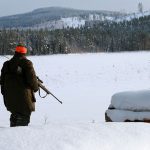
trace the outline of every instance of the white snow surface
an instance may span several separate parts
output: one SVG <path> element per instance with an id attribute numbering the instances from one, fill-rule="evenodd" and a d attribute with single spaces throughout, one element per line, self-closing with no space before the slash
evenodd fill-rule
<path id="1" fill-rule="evenodd" d="M 119 150 L 120 148 L 123 150 L 149 150 L 150 146 L 149 140 L 150 136 L 150 128 L 149 124 L 137 123 L 100 123 L 98 124 L 94 123 L 62 124 L 52 123 L 44 126 L 34 127 L 36 126 L 29 127 L 5 128 L 0 128 L 0 149 L 5 150 L 101 150 L 99 149 L 106 150 Z"/>
<path id="2" fill-rule="evenodd" d="M 120 150 L 118 149 L 127 150 L 149 150 L 150 148 L 150 125 L 146 123 L 105 123 L 104 115 L 111 101 L 111 96 L 115 93 L 123 91 L 128 91 L 149 90 L 150 86 L 150 52 L 126 52 L 122 53 L 108 53 L 86 54 L 77 54 L 42 56 L 37 56 L 27 57 L 33 62 L 37 75 L 44 81 L 44 85 L 64 103 L 61 106 L 53 97 L 49 95 L 45 99 L 41 99 L 36 93 L 37 102 L 36 103 L 36 111 L 32 114 L 30 126 L 26 127 L 9 128 L 9 112 L 7 112 L 4 106 L 2 97 L 0 94 L 0 133 L 0 150 L 54 150 L 100 150 L 98 149 L 107 150 Z M 3 57 L 0 57 L 0 67 L 2 67 L 3 62 L 7 60 Z"/>
<path id="3" fill-rule="evenodd" d="M 3 150 L 101 150 L 99 149 L 106 150 L 120 150 L 118 149 L 127 150 L 149 150 L 150 148 L 149 137 L 150 139 L 150 128 L 149 124 L 137 123 L 98 123 L 100 124 L 94 123 L 86 123 L 70 124 L 50 123 L 49 125 L 25 127 L 9 128 L 0 128 L 0 149 Z"/>

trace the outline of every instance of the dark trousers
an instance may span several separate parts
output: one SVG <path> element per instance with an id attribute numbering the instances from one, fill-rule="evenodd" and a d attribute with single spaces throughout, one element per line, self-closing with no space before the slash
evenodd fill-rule
<path id="1" fill-rule="evenodd" d="M 26 115 L 18 113 L 12 113 L 10 116 L 10 127 L 23 126 L 28 126 L 29 122 L 30 124 L 30 119 L 31 113 Z"/>

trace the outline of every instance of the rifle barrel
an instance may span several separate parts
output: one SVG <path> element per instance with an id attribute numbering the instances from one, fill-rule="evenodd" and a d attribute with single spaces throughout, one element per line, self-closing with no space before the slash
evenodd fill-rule
<path id="1" fill-rule="evenodd" d="M 38 84 L 41 89 L 42 89 L 48 94 L 52 95 L 56 100 L 62 104 L 62 101 L 61 101 L 53 94 L 43 85 L 42 84 L 39 80 L 38 83 Z"/>

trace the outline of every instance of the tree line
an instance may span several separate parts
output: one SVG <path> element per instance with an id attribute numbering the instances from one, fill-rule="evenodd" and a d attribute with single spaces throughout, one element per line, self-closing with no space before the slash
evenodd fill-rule
<path id="1" fill-rule="evenodd" d="M 54 54 L 63 53 L 61 54 L 68 53 L 101 52 L 110 52 L 125 51 L 150 50 L 150 16 L 142 17 L 128 21 L 116 22 L 105 21 L 103 22 L 98 21 L 92 22 L 87 22 L 85 26 L 78 28 L 73 28 L 59 29 L 51 31 L 47 29 L 35 30 L 30 29 L 26 30 L 14 29 L 0 29 L 0 55 L 12 54 L 15 47 L 16 43 L 22 42 L 25 43 L 29 51 L 28 52 L 29 55 L 39 55 Z"/>

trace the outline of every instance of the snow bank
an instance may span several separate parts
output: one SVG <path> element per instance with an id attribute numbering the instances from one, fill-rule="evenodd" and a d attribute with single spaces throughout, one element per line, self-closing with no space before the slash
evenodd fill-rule
<path id="1" fill-rule="evenodd" d="M 142 90 L 138 91 L 132 91 L 120 92 L 113 95 L 111 99 L 111 107 L 114 107 L 116 109 L 126 110 L 139 111 L 150 111 L 150 90 Z"/>
<path id="2" fill-rule="evenodd" d="M 150 150 L 150 141 L 149 143 L 150 135 L 150 128 L 149 124 L 140 123 L 134 124 L 136 123 L 75 123 L 66 123 L 62 124 L 58 123 L 51 123 L 46 125 L 40 126 L 21 127 L 13 128 L 0 128 L 0 149 L 3 150 L 101 150 L 99 149 L 106 150 L 142 150 L 140 149 L 146 150 Z"/>

